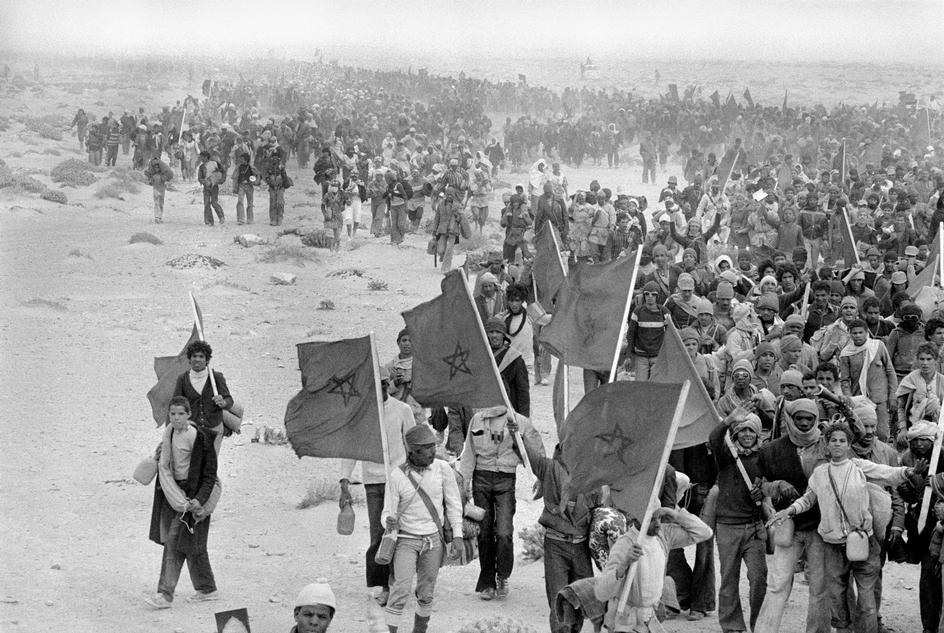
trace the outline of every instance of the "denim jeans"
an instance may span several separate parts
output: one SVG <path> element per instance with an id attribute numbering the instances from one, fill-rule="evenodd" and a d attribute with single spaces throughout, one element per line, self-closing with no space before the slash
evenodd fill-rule
<path id="1" fill-rule="evenodd" d="M 718 619 L 722 631 L 746 631 L 740 597 L 739 587 L 742 559 L 746 565 L 749 588 L 750 624 L 753 629 L 763 602 L 767 586 L 766 533 L 763 523 L 757 522 L 739 525 L 718 523 L 716 527 L 716 536 L 720 566 L 720 588 L 718 596 Z"/>
<path id="2" fill-rule="evenodd" d="M 403 233 L 409 226 L 409 220 L 407 216 L 407 206 L 403 204 L 401 205 L 392 205 L 389 210 L 390 216 L 390 236 L 392 244 L 400 244 L 403 240 Z"/>
<path id="3" fill-rule="evenodd" d="M 635 380 L 638 381 L 648 381 L 650 378 L 652 373 L 652 369 L 658 357 L 645 357 L 637 355 L 633 356 L 635 363 L 634 362 Z"/>
<path id="4" fill-rule="evenodd" d="M 278 187 L 269 187 L 269 213 L 270 225 L 280 226 L 282 222 L 284 214 L 284 188 Z"/>
<path id="5" fill-rule="evenodd" d="M 516 507 L 515 491 L 516 477 L 514 473 L 503 473 L 477 470 L 473 472 L 472 489 L 474 503 L 485 510 L 485 515 L 480 524 L 480 533 L 478 537 L 480 572 L 475 591 L 480 592 L 486 589 L 496 587 L 496 575 L 506 579 L 511 575 L 514 562 L 513 539 L 513 519 Z"/>
<path id="6" fill-rule="evenodd" d="M 384 533 L 384 529 L 381 517 L 384 502 L 385 484 L 364 484 L 369 525 L 370 544 L 366 553 L 366 582 L 368 588 L 377 587 L 387 588 L 389 584 L 389 578 L 390 572 L 389 565 L 379 565 L 374 559 Z"/>
<path id="7" fill-rule="evenodd" d="M 177 550 L 174 546 L 178 539 L 179 533 L 183 526 L 182 522 L 178 520 L 173 520 L 166 536 L 158 589 L 158 593 L 163 594 L 168 601 L 173 601 L 174 593 L 184 563 L 186 560 L 192 584 L 195 590 L 202 593 L 208 593 L 216 590 L 215 580 L 206 550 L 199 554 L 186 554 Z"/>
<path id="8" fill-rule="evenodd" d="M 162 220 L 165 195 L 166 189 L 162 186 L 160 187 L 153 187 L 154 217 L 158 221 Z"/>
<path id="9" fill-rule="evenodd" d="M 855 633 L 877 633 L 877 611 L 875 597 L 875 585 L 881 569 L 879 560 L 880 546 L 873 535 L 869 540 L 869 555 L 866 561 L 851 562 L 846 558 L 845 544 L 825 544 L 825 577 L 832 610 L 831 626 L 840 629 L 854 627 Z M 855 613 L 850 614 L 846 598 L 850 580 L 854 580 L 857 593 Z"/>
<path id="10" fill-rule="evenodd" d="M 544 564 L 546 593 L 550 610 L 549 620 L 551 633 L 578 633 L 582 627 L 582 623 L 574 626 L 563 625 L 558 622 L 556 616 L 555 603 L 558 592 L 571 583 L 581 579 L 594 577 L 587 540 L 580 543 L 574 543 L 557 540 L 544 536 Z"/>
<path id="11" fill-rule="evenodd" d="M 218 201 L 219 189 L 219 185 L 212 185 L 203 187 L 204 213 L 204 220 L 206 225 L 213 225 L 214 221 L 213 212 L 215 211 L 220 221 L 224 222 L 224 213 L 222 208 Z"/>
<path id="12" fill-rule="evenodd" d="M 236 208 L 238 224 L 249 223 L 253 223 L 254 219 L 254 187 L 249 184 L 243 184 L 238 186 L 237 195 L 238 195 Z"/>
<path id="13" fill-rule="evenodd" d="M 371 232 L 376 238 L 382 235 L 385 229 L 386 215 L 386 202 L 384 198 L 371 198 L 371 213 L 372 217 Z"/>
<path id="14" fill-rule="evenodd" d="M 809 580 L 809 601 L 806 622 L 806 633 L 830 633 L 830 605 L 825 582 L 825 544 L 816 530 L 795 531 L 792 546 L 786 547 L 777 547 L 774 554 L 767 559 L 768 569 L 767 591 L 753 633 L 778 633 L 782 619 L 793 585 L 796 562 L 802 552 L 806 552 Z"/>
<path id="15" fill-rule="evenodd" d="M 416 599 L 416 615 L 428 617 L 431 613 L 437 577 L 444 554 L 443 542 L 437 533 L 429 536 L 419 537 L 400 536 L 397 541 L 392 567 L 390 592 L 387 604 L 384 608 L 387 614 L 387 623 L 391 626 L 398 626 L 405 605 L 408 599 L 414 576 L 416 577 L 415 595 Z"/>

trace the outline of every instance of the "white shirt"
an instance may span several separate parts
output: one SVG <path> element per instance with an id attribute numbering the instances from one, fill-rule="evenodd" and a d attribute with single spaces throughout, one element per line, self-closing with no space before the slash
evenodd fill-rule
<path id="1" fill-rule="evenodd" d="M 383 421 L 387 436 L 388 457 L 391 468 L 397 468 L 406 461 L 406 453 L 404 436 L 407 431 L 415 425 L 415 421 L 412 408 L 408 405 L 392 397 L 388 397 L 384 404 Z M 361 462 L 361 483 L 368 484 L 382 484 L 386 482 L 386 473 L 384 463 Z M 341 460 L 340 479 L 350 480 L 358 460 L 345 459 Z"/>
<path id="2" fill-rule="evenodd" d="M 429 536 L 437 533 L 438 529 L 428 508 L 401 468 L 394 468 L 386 485 L 384 509 L 382 515 L 382 523 L 386 523 L 387 516 L 395 516 L 399 519 L 399 533 L 417 536 Z M 411 477 L 427 494 L 438 513 L 440 521 L 444 523 L 444 515 L 452 529 L 454 538 L 462 538 L 462 512 L 461 499 L 454 471 L 444 460 L 434 459 L 431 465 L 420 472 L 413 470 L 409 471 Z"/>

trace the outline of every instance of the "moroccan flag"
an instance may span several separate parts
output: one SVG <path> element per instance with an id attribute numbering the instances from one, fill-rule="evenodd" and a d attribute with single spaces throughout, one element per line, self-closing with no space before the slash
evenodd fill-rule
<path id="1" fill-rule="evenodd" d="M 414 349 L 412 395 L 422 405 L 428 407 L 441 406 L 483 408 L 505 404 L 501 385 L 498 381 L 494 358 L 487 344 L 483 325 L 459 269 L 446 274 L 441 284 L 443 294 L 402 314 L 411 335 Z"/>
<path id="2" fill-rule="evenodd" d="M 743 97 L 748 104 L 749 108 L 753 109 L 756 106 L 752 98 L 749 88 L 746 88 L 743 94 Z"/>
<path id="3" fill-rule="evenodd" d="M 908 284 L 907 293 L 912 300 L 915 299 L 921 290 L 926 287 L 933 287 L 938 271 L 939 264 L 938 260 L 939 254 L 929 255 L 928 265 L 919 272 Z"/>
<path id="4" fill-rule="evenodd" d="M 720 109 L 721 105 L 720 100 L 720 94 L 716 89 L 710 96 L 710 98 L 713 103 L 715 107 Z"/>
<path id="5" fill-rule="evenodd" d="M 303 388 L 289 401 L 285 415 L 286 434 L 297 456 L 355 459 L 379 463 L 384 461 L 378 402 L 376 371 L 371 339 L 367 337 L 327 342 L 312 342 L 297 344 L 297 350 Z"/>
<path id="6" fill-rule="evenodd" d="M 190 337 L 179 354 L 175 356 L 161 357 L 154 357 L 154 368 L 158 381 L 148 392 L 147 396 L 152 409 L 152 416 L 158 427 L 163 426 L 167 421 L 167 410 L 174 393 L 176 381 L 179 375 L 189 370 L 190 366 L 186 354 L 187 347 L 193 342 L 200 339 L 198 335 L 198 330 L 195 323 Z"/>
<path id="7" fill-rule="evenodd" d="M 630 381 L 620 381 L 605 384 L 587 394 L 568 416 L 562 444 L 562 456 L 571 476 L 569 492 L 574 495 L 596 491 L 601 485 L 610 485 L 614 504 L 630 517 L 642 521 L 652 490 L 661 484 L 660 473 L 664 473 L 663 448 L 674 443 L 672 421 L 683 385 Z"/>
<path id="8" fill-rule="evenodd" d="M 622 330 L 622 321 L 635 266 L 635 258 L 624 257 L 605 264 L 581 264 L 570 271 L 565 284 L 560 291 L 556 312 L 550 324 L 542 329 L 539 340 L 548 346 L 552 354 L 568 365 L 601 371 L 610 369 Z"/>
<path id="9" fill-rule="evenodd" d="M 720 421 L 720 416 L 695 368 L 692 360 L 688 354 L 678 331 L 670 319 L 667 323 L 667 330 L 662 347 L 651 370 L 650 383 L 681 383 L 687 380 L 691 381 L 691 386 L 679 425 L 673 449 L 681 449 L 705 443 L 710 433 Z"/>
<path id="10" fill-rule="evenodd" d="M 725 104 L 724 110 L 725 118 L 730 121 L 733 121 L 738 115 L 738 106 L 734 96 L 730 94 Z"/>
<path id="11" fill-rule="evenodd" d="M 547 313 L 552 314 L 555 310 L 557 294 L 566 279 L 566 274 L 558 245 L 559 239 L 556 228 L 548 221 L 534 239 L 535 254 L 532 269 L 532 273 L 536 287 L 536 298 Z"/>
<path id="12" fill-rule="evenodd" d="M 194 323 L 190 337 L 179 354 L 175 356 L 161 357 L 154 357 L 154 368 L 158 381 L 147 393 L 147 397 L 151 405 L 153 417 L 158 427 L 163 426 L 167 421 L 167 410 L 173 395 L 177 378 L 181 374 L 189 370 L 190 366 L 186 354 L 187 347 L 196 340 L 203 340 L 204 326 L 202 312 L 194 296 L 190 293 L 191 303 L 194 316 Z"/>
<path id="13" fill-rule="evenodd" d="M 852 232 L 848 214 L 846 210 L 843 210 L 839 219 L 839 224 L 841 229 L 842 245 L 842 255 L 844 263 L 847 267 L 853 266 L 859 262 L 857 254 L 855 241 Z"/>

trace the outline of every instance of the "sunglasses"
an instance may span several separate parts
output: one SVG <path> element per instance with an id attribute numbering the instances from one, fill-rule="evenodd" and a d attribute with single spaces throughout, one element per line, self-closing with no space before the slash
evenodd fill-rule
<path id="1" fill-rule="evenodd" d="M 643 296 L 658 296 L 658 294 L 657 292 L 647 291 L 642 292 Z"/>

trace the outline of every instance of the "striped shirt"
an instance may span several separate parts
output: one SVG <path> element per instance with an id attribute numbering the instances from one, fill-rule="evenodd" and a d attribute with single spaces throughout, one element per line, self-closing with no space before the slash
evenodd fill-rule
<path id="1" fill-rule="evenodd" d="M 628 347 L 634 355 L 650 358 L 658 356 L 665 335 L 666 321 L 670 312 L 663 306 L 658 306 L 654 309 L 649 308 L 644 304 L 633 309 L 630 318 L 627 335 Z"/>

